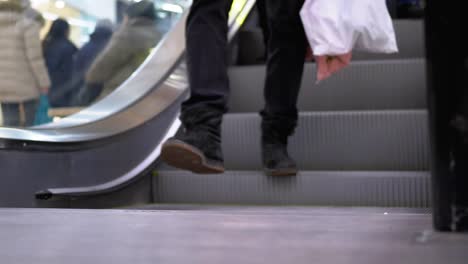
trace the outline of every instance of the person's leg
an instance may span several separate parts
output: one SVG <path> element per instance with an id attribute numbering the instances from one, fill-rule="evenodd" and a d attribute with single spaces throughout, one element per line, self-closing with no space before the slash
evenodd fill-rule
<path id="1" fill-rule="evenodd" d="M 452 150 L 454 164 L 453 168 L 453 172 L 455 176 L 454 182 L 455 186 L 455 201 L 458 206 L 468 209 L 468 194 L 467 190 L 468 186 L 468 149 L 467 132 L 465 127 L 464 133 L 459 130 L 454 132 L 453 139 L 453 152 Z M 465 122 L 465 126 L 467 125 Z"/>
<path id="2" fill-rule="evenodd" d="M 256 2 L 259 18 L 259 22 L 258 20 L 261 30 L 262 28 L 264 41 L 265 42 L 265 46 L 267 46 L 269 37 L 269 34 L 268 19 L 266 7 L 266 1 L 269 1 L 267 0 L 257 0 L 257 2 Z"/>
<path id="3" fill-rule="evenodd" d="M 29 127 L 34 125 L 35 117 L 36 117 L 36 113 L 38 109 L 38 100 L 31 100 L 23 103 L 25 115 L 25 127 Z"/>
<path id="4" fill-rule="evenodd" d="M 453 159 L 452 169 L 454 173 L 455 194 L 455 201 L 458 206 L 468 210 L 468 90 L 466 86 L 468 83 L 468 79 L 466 66 L 466 62 L 468 59 L 468 52 L 463 49 L 468 43 L 468 41 L 460 41 L 457 46 L 451 47 L 458 54 L 450 56 L 448 53 L 450 60 L 451 69 L 450 70 L 454 84 L 447 87 L 451 87 L 451 103 L 454 108 L 451 121 L 451 128 L 452 132 L 451 139 L 452 151 L 451 155 Z M 448 46 L 452 45 L 444 45 Z"/>
<path id="5" fill-rule="evenodd" d="M 221 147 L 221 126 L 223 114 L 227 111 L 227 102 L 229 94 L 229 82 L 227 74 L 227 65 L 226 54 L 228 26 L 228 14 L 233 0 L 194 0 L 188 19 L 186 32 L 187 48 L 187 62 L 191 94 L 190 99 L 183 103 L 181 118 L 184 128 L 184 133 L 164 144 L 162 152 L 162 159 L 173 166 L 199 173 L 220 173 L 224 171 Z"/>
<path id="6" fill-rule="evenodd" d="M 19 104 L 17 103 L 3 103 L 1 104 L 3 116 L 3 126 L 10 127 L 18 127 L 20 124 L 20 117 Z"/>
<path id="7" fill-rule="evenodd" d="M 262 143 L 264 168 L 267 174 L 280 176 L 293 175 L 297 173 L 296 165 L 287 152 L 288 138 L 293 134 L 296 127 L 298 118 L 297 101 L 302 78 L 307 43 L 299 12 L 305 0 L 266 0 L 269 33 L 268 40 L 268 56 L 267 75 L 265 87 L 265 106 L 261 114 L 263 118 L 262 125 Z"/>

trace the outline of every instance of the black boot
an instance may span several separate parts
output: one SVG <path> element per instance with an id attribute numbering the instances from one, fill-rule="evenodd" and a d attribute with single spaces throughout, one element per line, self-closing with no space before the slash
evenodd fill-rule
<path id="1" fill-rule="evenodd" d="M 297 123 L 297 118 L 285 117 L 273 117 L 262 111 L 262 156 L 264 171 L 269 176 L 296 176 L 298 171 L 295 161 L 291 159 L 288 153 L 288 137 L 293 134 Z"/>
<path id="2" fill-rule="evenodd" d="M 221 131 L 222 113 L 212 110 L 205 110 L 199 111 L 193 109 L 182 115 L 181 119 L 184 126 L 184 131 L 179 135 L 167 141 L 163 146 L 161 156 L 166 163 L 177 168 L 201 174 L 216 174 L 224 172 L 223 157 L 221 146 Z"/>

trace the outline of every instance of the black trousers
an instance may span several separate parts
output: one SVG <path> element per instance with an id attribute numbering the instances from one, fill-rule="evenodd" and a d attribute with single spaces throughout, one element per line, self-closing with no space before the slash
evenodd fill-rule
<path id="1" fill-rule="evenodd" d="M 227 72 L 227 61 L 226 56 L 228 27 L 227 22 L 232 0 L 194 0 L 187 22 L 187 58 L 191 96 L 182 106 L 182 122 L 191 123 L 199 117 L 205 119 L 218 118 L 228 111 L 227 106 L 230 88 Z M 266 17 L 267 21 L 265 30 L 267 30 L 268 61 L 266 82 L 264 90 L 266 104 L 263 111 L 263 116 L 273 120 L 289 120 L 293 123 L 297 121 L 298 111 L 296 106 L 303 72 L 306 47 L 306 39 L 299 12 L 305 0 L 263 0 L 261 6 Z M 217 125 L 221 121 L 211 123 Z"/>

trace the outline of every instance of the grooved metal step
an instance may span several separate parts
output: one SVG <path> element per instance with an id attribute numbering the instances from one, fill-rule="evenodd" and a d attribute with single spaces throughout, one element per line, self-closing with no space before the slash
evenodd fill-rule
<path id="1" fill-rule="evenodd" d="M 266 177 L 261 171 L 230 171 L 221 175 L 197 175 L 186 172 L 176 171 L 160 171 L 154 179 L 154 192 L 155 202 L 162 203 L 231 204 L 264 204 L 287 205 L 350 206 L 403 207 L 422 208 L 429 207 L 431 202 L 430 187 L 430 177 L 428 172 L 416 172 L 390 171 L 382 172 L 370 171 L 364 172 L 314 171 L 303 171 L 297 177 L 285 178 L 276 178 Z"/>
<path id="2" fill-rule="evenodd" d="M 377 61 L 355 62 L 347 68 L 316 86 L 316 64 L 306 64 L 298 106 L 301 111 L 331 111 L 354 110 L 377 110 L 400 109 L 426 109 L 426 64 L 424 59 L 414 59 L 410 60 L 391 60 Z M 229 71 L 231 83 L 230 112 L 258 112 L 264 106 L 263 91 L 266 68 L 262 65 L 251 66 L 232 67 Z"/>
<path id="3" fill-rule="evenodd" d="M 406 111 L 378 111 L 301 113 L 297 132 L 290 140 L 290 152 L 302 170 L 388 170 L 392 171 L 397 170 L 423 171 L 428 169 L 429 154 L 427 120 L 427 112 L 423 110 L 410 110 Z M 260 131 L 260 117 L 256 114 L 227 114 L 223 123 L 223 145 L 226 167 L 230 170 L 261 170 Z"/>

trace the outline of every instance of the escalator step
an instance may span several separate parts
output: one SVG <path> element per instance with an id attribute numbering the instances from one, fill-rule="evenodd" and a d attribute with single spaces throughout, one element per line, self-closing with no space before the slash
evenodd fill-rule
<path id="1" fill-rule="evenodd" d="M 187 172 L 175 171 L 160 171 L 154 179 L 155 202 L 161 203 L 240 204 L 308 205 L 329 206 L 361 206 L 425 208 L 430 206 L 430 177 L 428 172 L 399 172 L 395 171 L 381 172 L 372 171 L 362 172 L 303 171 L 297 177 L 283 178 L 266 177 L 261 171 L 231 171 L 221 175 L 195 175 Z"/>
<path id="2" fill-rule="evenodd" d="M 371 60 L 378 59 L 401 58 L 425 58 L 425 46 L 424 42 L 425 38 L 424 31 L 424 20 L 404 19 L 400 19 L 398 20 L 394 20 L 394 25 L 396 38 L 398 43 L 399 52 L 395 54 L 376 54 L 357 52 L 353 53 L 353 60 Z"/>
<path id="3" fill-rule="evenodd" d="M 300 115 L 299 125 L 295 135 L 291 138 L 290 153 L 297 160 L 300 170 L 349 170 L 424 171 L 429 169 L 429 154 L 427 120 L 427 112 L 423 110 L 409 110 L 407 111 L 373 111 L 351 112 L 326 112 L 304 113 Z M 223 144 L 226 167 L 230 170 L 261 170 L 260 131 L 260 117 L 256 114 L 229 114 L 224 118 L 223 131 Z"/>
<path id="4" fill-rule="evenodd" d="M 426 108 L 426 96 L 425 59 L 413 59 L 411 60 L 397 60 L 356 62 L 341 72 L 317 85 L 315 78 L 316 68 L 314 64 L 306 64 L 298 107 L 302 111 L 332 111 L 355 110 L 420 109 Z M 257 66 L 234 67 L 229 70 L 231 85 L 230 111 L 234 113 L 239 112 L 257 112 L 264 106 L 263 91 L 266 67 L 261 65 Z"/>

